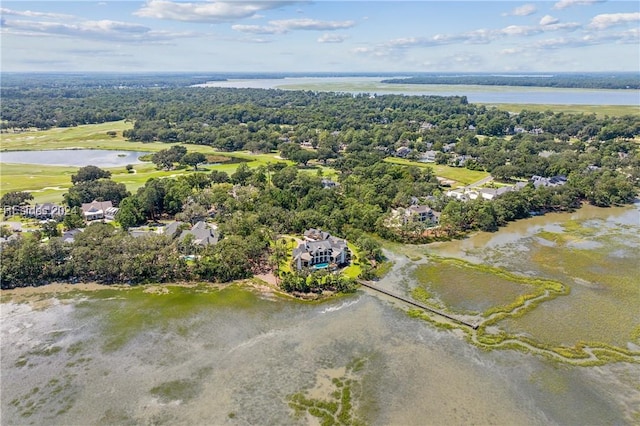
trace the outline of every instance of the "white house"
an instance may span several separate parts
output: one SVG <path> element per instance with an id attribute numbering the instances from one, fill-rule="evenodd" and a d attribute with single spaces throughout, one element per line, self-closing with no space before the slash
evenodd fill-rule
<path id="1" fill-rule="evenodd" d="M 307 230 L 304 234 L 304 241 L 299 244 L 293 251 L 293 260 L 295 267 L 299 270 L 306 268 L 310 268 L 321 269 L 330 267 L 331 265 L 340 266 L 348 264 L 351 258 L 351 253 L 347 245 L 346 240 L 337 238 L 332 236 L 328 233 L 314 228 Z"/>
<path id="2" fill-rule="evenodd" d="M 106 215 L 106 211 L 109 210 L 110 219 L 114 219 L 113 218 L 117 212 L 117 208 L 114 213 L 114 209 L 113 205 L 111 201 L 97 201 L 95 200 L 90 203 L 83 203 L 81 207 L 84 216 L 86 221 L 98 220 L 107 218 Z"/>

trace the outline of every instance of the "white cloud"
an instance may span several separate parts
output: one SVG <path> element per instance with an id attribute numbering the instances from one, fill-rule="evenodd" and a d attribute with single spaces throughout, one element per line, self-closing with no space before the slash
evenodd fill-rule
<path id="1" fill-rule="evenodd" d="M 287 20 L 269 21 L 270 24 L 290 30 L 316 30 L 320 31 L 327 30 L 334 30 L 350 28 L 355 25 L 355 21 L 322 21 L 310 19 L 289 19 Z"/>
<path id="2" fill-rule="evenodd" d="M 578 41 L 577 39 L 572 40 L 572 39 L 561 37 L 559 38 L 555 38 L 542 40 L 535 43 L 533 47 L 540 49 L 556 49 L 560 47 L 564 47 L 570 44 L 576 45 Z"/>
<path id="3" fill-rule="evenodd" d="M 539 28 L 527 26 L 521 26 L 511 25 L 500 30 L 500 33 L 509 36 L 527 36 L 541 32 Z"/>
<path id="4" fill-rule="evenodd" d="M 589 25 L 590 28 L 599 29 L 604 29 L 608 28 L 612 26 L 620 25 L 630 23 L 636 23 L 640 22 L 640 12 L 636 12 L 634 13 L 626 13 L 604 14 L 598 15 L 594 17 L 591 21 Z"/>
<path id="5" fill-rule="evenodd" d="M 550 15 L 545 15 L 544 18 L 543 16 L 539 22 L 539 25 L 544 26 L 545 26 L 558 23 L 559 21 L 558 19 L 553 17 Z"/>
<path id="6" fill-rule="evenodd" d="M 614 33 L 598 33 L 588 34 L 581 37 L 563 37 L 541 40 L 532 45 L 533 48 L 545 50 L 547 49 L 572 48 L 605 44 L 636 44 L 640 43 L 640 30 L 637 28 L 625 31 Z"/>
<path id="7" fill-rule="evenodd" d="M 345 35 L 335 34 L 331 34 L 325 33 L 320 37 L 316 40 L 320 43 L 339 43 L 343 42 L 346 38 L 346 36 Z"/>
<path id="8" fill-rule="evenodd" d="M 522 48 L 508 48 L 501 50 L 500 54 L 501 53 L 503 55 L 514 55 L 522 53 L 526 50 Z"/>
<path id="9" fill-rule="evenodd" d="M 280 34 L 286 31 L 280 28 L 273 26 L 248 25 L 237 24 L 236 25 L 232 25 L 232 29 L 236 31 L 254 34 L 260 34 L 264 35 L 269 34 Z"/>
<path id="10" fill-rule="evenodd" d="M 3 29 L 9 33 L 30 36 L 38 34 L 44 34 L 107 41 L 132 42 L 153 42 L 169 40 L 180 37 L 193 37 L 194 33 L 178 33 L 162 31 L 155 31 L 142 25 L 116 21 L 106 20 L 93 21 L 87 20 L 74 23 L 67 23 L 15 20 L 3 20 Z"/>
<path id="11" fill-rule="evenodd" d="M 355 53 L 371 55 L 381 57 L 397 57 L 403 54 L 407 49 L 414 48 L 460 44 L 488 44 L 497 40 L 512 38 L 523 38 L 555 31 L 574 31 L 582 26 L 577 23 L 562 23 L 549 15 L 541 19 L 540 25 L 528 26 L 511 25 L 500 29 L 479 29 L 457 34 L 437 34 L 431 37 L 410 37 L 398 38 L 366 48 L 359 48 Z"/>
<path id="12" fill-rule="evenodd" d="M 223 1 L 189 2 L 185 3 L 167 0 L 149 0 L 137 11 L 133 13 L 137 16 L 150 18 L 190 22 L 219 23 L 235 21 L 241 19 L 253 17 L 261 11 L 279 8 L 296 3 L 292 1 Z"/>
<path id="13" fill-rule="evenodd" d="M 553 9 L 559 10 L 560 9 L 564 9 L 573 6 L 590 5 L 592 4 L 604 2 L 606 0 L 561 0 L 554 4 Z"/>
<path id="14" fill-rule="evenodd" d="M 503 16 L 528 16 L 535 13 L 537 10 L 536 6 L 533 4 L 526 4 L 521 6 L 517 7 L 511 11 L 506 13 L 503 13 Z"/>
<path id="15" fill-rule="evenodd" d="M 66 19 L 73 18 L 73 15 L 53 13 L 41 12 L 30 11 L 30 10 L 25 11 L 21 11 L 13 10 L 5 8 L 0 8 L 0 14 L 5 15 L 17 16 L 26 17 L 45 18 L 54 19 Z"/>
<path id="16" fill-rule="evenodd" d="M 298 30 L 329 31 L 350 28 L 355 25 L 355 21 L 322 21 L 304 18 L 305 19 L 293 19 L 269 21 L 267 25 L 263 26 L 257 25 L 244 25 L 238 24 L 232 26 L 232 29 L 237 31 L 256 34 L 283 34 L 291 31 Z"/>

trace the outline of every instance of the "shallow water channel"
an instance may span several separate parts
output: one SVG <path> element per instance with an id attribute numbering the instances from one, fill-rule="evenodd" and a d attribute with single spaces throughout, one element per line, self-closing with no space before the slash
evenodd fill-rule
<path id="1" fill-rule="evenodd" d="M 146 288 L 40 295 L 38 303 L 22 303 L 5 296 L 1 308 L 1 424 L 275 424 L 318 424 L 318 419 L 307 412 L 291 409 L 292 395 L 304 395 L 307 401 L 325 401 L 327 408 L 336 403 L 336 414 L 348 409 L 352 423 L 385 425 L 496 424 L 635 424 L 640 417 L 639 363 L 610 363 L 596 367 L 574 366 L 515 350 L 483 350 L 471 344 L 456 330 L 441 330 L 420 319 L 409 317 L 403 304 L 367 290 L 319 304 L 295 301 L 233 285 L 225 289 L 169 287 L 167 292 L 149 292 Z M 559 250 L 566 245 L 605 252 L 607 241 L 612 242 L 610 256 L 638 263 L 637 239 L 615 239 L 616 230 L 638 231 L 638 205 L 634 208 L 605 210 L 588 208 L 575 214 L 555 215 L 523 221 L 496 234 L 480 234 L 466 241 L 413 248 L 426 253 L 435 252 L 506 267 L 518 273 L 539 273 L 590 289 L 595 285 L 589 275 L 576 276 L 561 262 L 539 264 L 537 239 L 545 237 L 539 247 L 548 247 L 551 240 Z M 380 285 L 400 293 L 425 283 L 414 275 L 420 261 L 392 252 L 396 265 Z M 547 337 L 535 329 L 538 321 L 559 321 L 560 310 L 573 311 L 572 303 L 549 307 L 541 320 L 529 320 L 526 315 L 499 326 L 526 331 L 542 339 L 562 338 L 563 328 Z M 486 298 L 476 295 L 459 308 L 467 312 L 486 308 Z M 621 324 L 612 341 L 628 340 L 627 324 Z M 542 231 L 566 235 L 583 234 L 580 241 L 554 238 Z M 549 304 L 569 301 L 573 294 L 540 304 L 530 315 Z M 441 297 L 450 304 L 457 301 L 453 290 Z M 590 331 L 582 324 L 575 324 L 579 338 Z M 602 232 L 586 234 L 592 220 Z M 349 383 L 349 401 L 345 404 L 343 383 Z M 625 315 L 638 325 L 636 310 Z M 517 296 L 516 290 L 503 297 Z"/>

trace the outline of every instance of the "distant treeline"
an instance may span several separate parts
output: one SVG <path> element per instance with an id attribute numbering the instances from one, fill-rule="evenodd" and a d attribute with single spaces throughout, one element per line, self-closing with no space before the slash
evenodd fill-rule
<path id="1" fill-rule="evenodd" d="M 139 88 L 158 88 L 181 87 L 205 83 L 209 81 L 223 81 L 227 79 L 227 75 L 215 74 L 185 74 L 175 73 L 157 74 L 81 73 L 1 73 L 2 89 L 24 90 L 37 88 L 42 89 L 62 89 L 71 88 L 75 89 L 90 88 L 118 88 L 122 89 Z"/>
<path id="2" fill-rule="evenodd" d="M 94 73 L 24 73 L 2 72 L 0 76 L 2 89 L 10 88 L 23 90 L 29 88 L 72 88 L 76 89 L 85 88 L 172 88 L 183 87 L 215 81 L 225 81 L 231 79 L 283 79 L 287 77 L 394 77 L 398 74 L 370 73 L 263 73 L 258 72 L 246 73 L 227 73 L 221 72 L 205 73 Z"/>
<path id="3" fill-rule="evenodd" d="M 405 78 L 399 78 L 383 80 L 382 83 L 399 84 L 426 84 L 471 85 L 512 86 L 569 88 L 602 89 L 640 89 L 640 74 L 574 74 L 543 76 L 528 75 L 524 76 L 512 75 L 421 75 Z"/>

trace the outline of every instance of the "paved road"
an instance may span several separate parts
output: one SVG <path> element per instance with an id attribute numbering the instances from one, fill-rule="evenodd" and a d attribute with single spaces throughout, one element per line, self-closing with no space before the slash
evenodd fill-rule
<path id="1" fill-rule="evenodd" d="M 493 176 L 488 176 L 488 177 L 473 183 L 465 187 L 466 189 L 470 189 L 472 188 L 481 186 L 493 180 Z"/>

